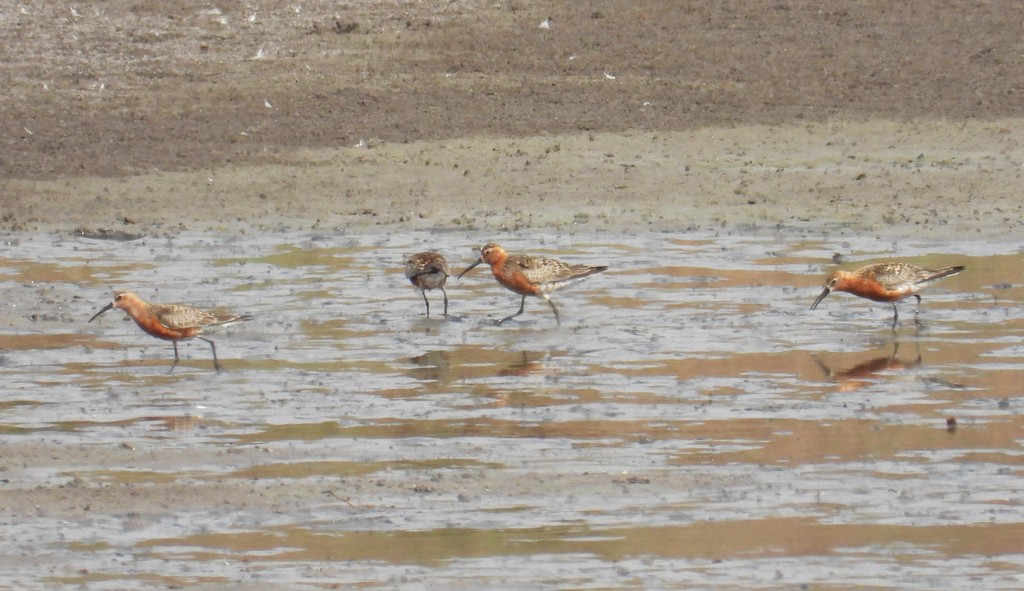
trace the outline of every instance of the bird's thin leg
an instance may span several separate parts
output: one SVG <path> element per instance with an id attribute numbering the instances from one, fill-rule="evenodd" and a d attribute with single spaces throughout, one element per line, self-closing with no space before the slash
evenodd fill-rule
<path id="1" fill-rule="evenodd" d="M 898 310 L 895 302 L 893 302 L 894 312 L 894 317 L 892 323 L 892 331 L 895 332 L 897 326 L 898 316 Z"/>
<path id="2" fill-rule="evenodd" d="M 920 325 L 919 316 L 919 310 L 921 302 L 921 296 L 918 294 L 914 294 L 914 296 L 917 300 L 917 306 L 915 309 L 915 324 Z"/>
<path id="3" fill-rule="evenodd" d="M 551 307 L 551 308 L 554 313 L 556 320 L 556 324 L 560 326 L 560 320 L 558 311 L 553 301 L 549 297 L 545 297 Z"/>
<path id="4" fill-rule="evenodd" d="M 177 342 L 172 340 L 172 344 L 174 348 L 175 359 L 170 369 L 169 374 L 173 372 L 179 362 L 179 355 L 177 347 Z"/>
<path id="5" fill-rule="evenodd" d="M 445 290 L 443 286 L 441 288 L 444 300 L 444 310 L 443 314 L 446 318 L 448 315 L 448 298 Z"/>
<path id="6" fill-rule="evenodd" d="M 521 301 L 521 305 L 518 311 L 514 314 L 497 321 L 498 326 L 499 325 L 510 319 L 522 314 L 524 311 L 526 295 L 523 295 Z"/>
<path id="7" fill-rule="evenodd" d="M 426 315 L 428 319 L 430 314 L 429 307 L 429 303 L 428 299 L 426 295 L 426 290 L 421 290 L 422 295 L 425 303 L 426 305 Z"/>
<path id="8" fill-rule="evenodd" d="M 198 338 L 210 344 L 213 356 L 214 365 L 216 372 L 221 372 L 223 368 L 221 366 L 217 357 L 216 349 L 215 344 L 212 340 L 199 336 L 196 338 Z"/>

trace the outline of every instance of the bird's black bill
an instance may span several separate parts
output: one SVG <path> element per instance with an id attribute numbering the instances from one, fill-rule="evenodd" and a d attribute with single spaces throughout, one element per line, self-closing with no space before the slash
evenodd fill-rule
<path id="1" fill-rule="evenodd" d="M 477 266 L 483 262 L 483 259 L 479 259 L 476 261 L 460 273 L 457 277 L 457 279 L 461 279 L 461 277 Z"/>
<path id="2" fill-rule="evenodd" d="M 90 323 L 98 317 L 107 311 L 113 308 L 114 306 L 113 302 L 109 303 L 92 317 L 88 322 Z"/>
<path id="3" fill-rule="evenodd" d="M 831 293 L 831 288 L 830 290 L 827 286 L 813 303 L 810 309 L 813 310 L 819 305 L 821 301 Z"/>

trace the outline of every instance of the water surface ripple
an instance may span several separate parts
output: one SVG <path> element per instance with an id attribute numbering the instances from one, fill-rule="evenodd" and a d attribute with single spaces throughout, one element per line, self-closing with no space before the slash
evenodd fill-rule
<path id="1" fill-rule="evenodd" d="M 583 588 L 848 589 L 1021 588 L 1024 584 L 1024 405 L 1021 388 L 1024 323 L 1021 245 L 977 242 L 789 241 L 784 237 L 595 234 L 488 236 L 471 233 L 385 235 L 287 234 L 220 236 L 197 234 L 123 241 L 21 234 L 9 236 L 0 278 L 6 294 L 0 361 L 0 515 L 7 534 L 0 544 L 0 561 L 8 583 L 20 589 L 112 589 L 155 584 L 180 588 Z M 508 249 L 612 268 L 553 296 L 563 317 L 559 328 L 545 302 L 529 299 L 525 314 L 498 327 L 493 322 L 517 310 L 519 297 L 498 287 L 484 266 L 448 284 L 451 318 L 425 318 L 422 298 L 401 273 L 405 255 L 430 248 L 444 252 L 456 273 L 475 260 L 472 248 L 493 239 Z M 213 334 L 225 373 L 215 374 L 205 342 L 180 343 L 182 362 L 171 374 L 172 346 L 146 336 L 118 310 L 85 323 L 117 290 L 129 287 L 146 299 L 253 313 L 256 320 Z M 901 303 L 901 325 L 890 332 L 891 307 L 836 293 L 809 311 L 837 252 L 847 268 L 892 257 L 926 266 L 967 265 L 966 272 L 927 288 L 916 325 L 913 301 Z"/>

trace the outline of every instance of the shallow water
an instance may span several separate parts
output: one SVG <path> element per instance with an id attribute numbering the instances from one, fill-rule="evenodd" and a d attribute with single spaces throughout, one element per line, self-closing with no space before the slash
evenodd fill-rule
<path id="1" fill-rule="evenodd" d="M 762 236 L 588 235 L 506 237 L 416 233 L 391 235 L 190 235 L 122 241 L 36 235 L 9 236 L 1 279 L 6 293 L 1 368 L 0 439 L 4 536 L 0 558 L 8 583 L 21 588 L 116 589 L 153 583 L 183 588 L 526 588 L 905 589 L 960 588 L 1017 589 L 1024 585 L 1024 430 L 1021 245 L 977 242 L 922 243 L 875 240 L 800 242 Z M 556 295 L 562 326 L 542 300 L 528 299 L 525 314 L 498 327 L 493 322 L 517 310 L 519 297 L 498 287 L 484 266 L 448 284 L 451 318 L 425 318 L 422 298 L 402 274 L 403 255 L 429 248 L 444 252 L 457 272 L 475 259 L 471 247 L 494 238 L 511 251 L 544 254 L 612 268 Z M 927 266 L 967 264 L 967 271 L 926 289 L 916 325 L 913 301 L 901 303 L 901 325 L 891 332 L 892 307 L 836 293 L 810 312 L 835 251 L 845 255 L 845 266 L 894 257 Z M 115 309 L 88 325 L 86 321 L 123 287 L 147 299 L 251 312 L 257 319 L 213 335 L 225 373 L 213 373 L 209 346 L 199 340 L 180 344 L 182 362 L 171 374 L 172 346 L 147 336 Z M 442 311 L 440 292 L 429 293 L 434 315 Z"/>

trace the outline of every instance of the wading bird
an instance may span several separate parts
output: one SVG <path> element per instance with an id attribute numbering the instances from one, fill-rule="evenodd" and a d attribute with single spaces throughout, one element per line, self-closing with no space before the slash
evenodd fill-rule
<path id="1" fill-rule="evenodd" d="M 919 306 L 921 297 L 917 292 L 927 285 L 942 278 L 954 275 L 964 270 L 965 266 L 955 266 L 939 269 L 927 269 L 908 263 L 884 262 L 865 266 L 852 272 L 837 270 L 828 275 L 824 289 L 811 306 L 812 311 L 833 291 L 841 291 L 878 302 L 892 303 L 894 310 L 892 327 L 895 331 L 898 318 L 897 302 L 911 296 L 916 297 Z"/>
<path id="2" fill-rule="evenodd" d="M 214 366 L 217 371 L 223 370 L 218 361 L 214 342 L 200 335 L 205 329 L 253 319 L 250 314 L 241 314 L 213 313 L 189 306 L 172 304 L 152 304 L 146 302 L 130 291 L 117 291 L 112 302 L 106 305 L 88 321 L 91 322 L 110 309 L 117 308 L 126 312 L 140 328 L 153 337 L 171 341 L 174 347 L 175 360 L 171 368 L 172 373 L 179 361 L 177 341 L 197 338 L 210 344 L 213 355 Z"/>
<path id="3" fill-rule="evenodd" d="M 542 298 L 548 302 L 556 318 L 556 323 L 560 324 L 558 311 L 554 303 L 550 298 L 551 293 L 591 275 L 608 270 L 607 266 L 572 265 L 556 260 L 537 256 L 519 255 L 509 255 L 499 244 L 489 243 L 480 249 L 480 258 L 459 274 L 460 278 L 482 262 L 490 265 L 493 276 L 502 286 L 522 296 L 519 311 L 496 322 L 500 324 L 523 313 L 527 295 Z"/>
<path id="4" fill-rule="evenodd" d="M 430 308 L 426 293 L 428 290 L 441 289 L 444 299 L 444 316 L 448 316 L 448 299 L 444 286 L 450 274 L 448 265 L 444 257 L 437 252 L 422 252 L 410 256 L 406 261 L 405 274 L 412 284 L 421 290 L 426 307 L 428 319 L 430 314 Z"/>

